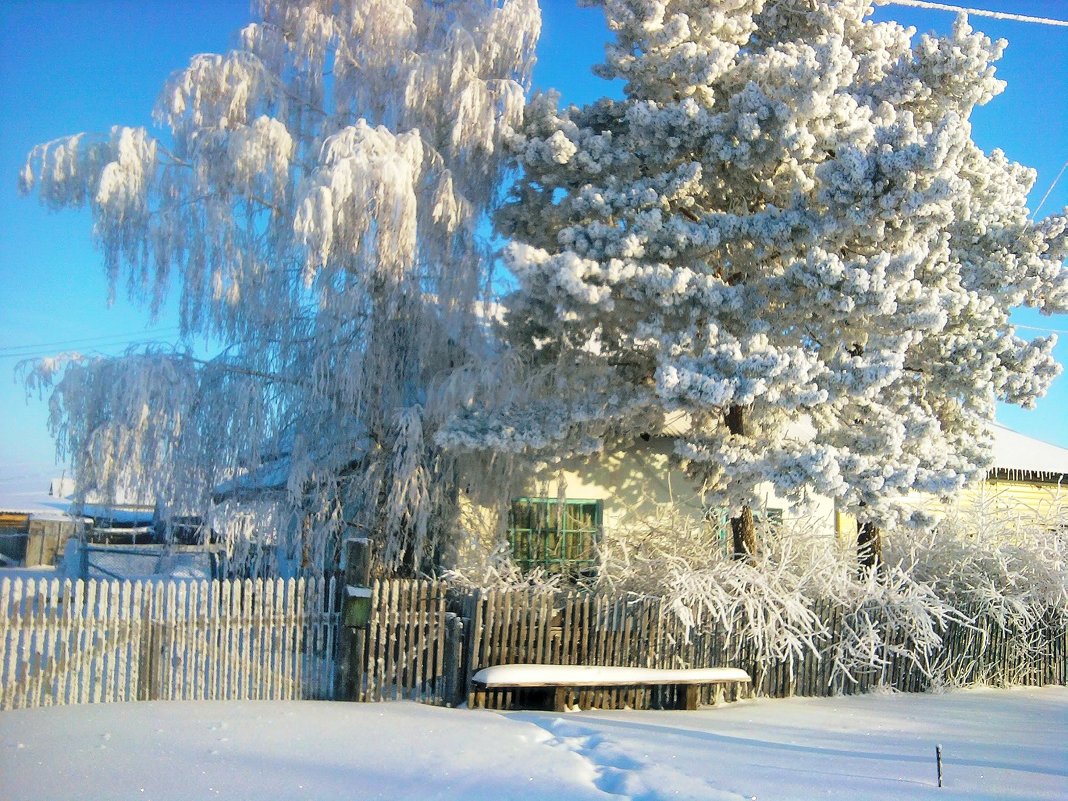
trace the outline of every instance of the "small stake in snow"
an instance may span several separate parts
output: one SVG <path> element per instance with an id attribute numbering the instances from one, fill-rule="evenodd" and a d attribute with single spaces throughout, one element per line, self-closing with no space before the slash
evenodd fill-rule
<path id="1" fill-rule="evenodd" d="M 942 767 L 942 748 L 941 744 L 936 744 L 936 751 L 937 779 L 939 789 L 943 786 Z"/>

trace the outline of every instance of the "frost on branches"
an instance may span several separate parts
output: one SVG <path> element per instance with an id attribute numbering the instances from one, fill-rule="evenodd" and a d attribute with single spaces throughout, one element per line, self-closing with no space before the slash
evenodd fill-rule
<path id="1" fill-rule="evenodd" d="M 1050 354 L 1054 338 L 1023 339 L 1008 320 L 1011 309 L 1026 306 L 1051 314 L 1068 308 L 1066 216 L 1030 221 L 1025 200 L 1035 174 L 996 151 L 986 154 L 972 141 L 969 115 L 1003 89 L 992 66 L 1006 45 L 972 31 L 962 16 L 949 37 L 920 36 L 894 23 L 871 23 L 869 0 L 814 0 L 804 3 L 751 0 L 601 0 L 615 39 L 598 74 L 625 81 L 624 98 L 559 109 L 554 94 L 539 95 L 527 106 L 521 128 L 508 140 L 524 171 L 497 219 L 518 289 L 508 300 L 504 337 L 545 377 L 540 395 L 502 405 L 473 404 L 438 437 L 452 447 L 518 453 L 596 452 L 610 443 L 661 432 L 667 414 L 684 412 L 692 425 L 674 440 L 674 455 L 706 489 L 710 500 L 743 520 L 765 481 L 786 497 L 819 492 L 870 526 L 913 522 L 898 500 L 911 491 L 950 495 L 990 465 L 989 423 L 999 400 L 1028 407 L 1060 370 Z M 740 545 L 751 552 L 755 544 L 751 522 Z"/>
<path id="2" fill-rule="evenodd" d="M 186 351 L 140 349 L 122 358 L 53 360 L 38 366 L 30 385 L 54 388 L 51 419 L 62 452 L 72 458 L 80 493 L 136 487 L 171 511 L 211 515 L 212 493 L 244 531 L 252 514 L 275 522 L 282 557 L 313 571 L 332 565 L 341 533 L 372 532 L 387 567 L 416 569 L 442 546 L 451 515 L 450 460 L 432 441 L 449 404 L 434 382 L 446 371 L 484 357 L 484 327 L 475 311 L 487 288 L 487 260 L 477 228 L 499 193 L 504 131 L 519 125 L 541 17 L 535 0 L 462 1 L 372 0 L 358 2 L 259 0 L 258 20 L 241 31 L 239 47 L 226 55 L 200 55 L 168 82 L 155 111 L 160 137 L 140 128 L 116 127 L 104 136 L 81 134 L 40 145 L 30 154 L 20 183 L 51 207 L 88 206 L 113 287 L 124 277 L 132 294 L 158 310 L 172 280 L 178 284 L 183 339 L 201 335 L 224 346 L 217 357 L 202 362 Z"/>

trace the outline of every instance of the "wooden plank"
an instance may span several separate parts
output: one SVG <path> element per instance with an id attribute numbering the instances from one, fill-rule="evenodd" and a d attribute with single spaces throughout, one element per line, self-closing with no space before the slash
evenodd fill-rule
<path id="1" fill-rule="evenodd" d="M 447 703 L 451 705 L 453 701 L 452 697 L 446 698 L 445 665 L 445 655 L 448 630 L 446 595 L 446 586 L 438 581 L 435 585 L 436 611 L 436 638 L 434 672 L 434 692 L 436 703 L 441 704 Z"/>
<path id="2" fill-rule="evenodd" d="M 274 581 L 270 579 L 260 579 L 257 588 L 257 603 L 255 611 L 257 622 L 257 633 L 258 647 L 253 656 L 255 669 L 255 687 L 256 697 L 262 700 L 273 700 L 274 680 L 272 667 L 274 624 L 273 614 L 274 596 Z"/>
<path id="3" fill-rule="evenodd" d="M 78 703 L 89 703 L 91 699 L 92 683 L 93 677 L 96 673 L 94 661 L 97 618 L 97 605 L 96 601 L 98 582 L 88 578 L 85 582 L 85 602 L 83 614 L 82 642 L 79 649 L 80 653 L 84 656 L 84 663 L 78 665 L 78 670 L 80 685 Z"/>
<path id="4" fill-rule="evenodd" d="M 387 630 L 387 636 L 385 646 L 386 659 L 383 679 L 386 700 L 396 700 L 397 696 L 397 638 L 399 623 L 399 616 L 398 609 L 400 601 L 400 590 L 397 580 L 389 580 L 388 585 L 387 606 L 386 610 Z"/>
<path id="5" fill-rule="evenodd" d="M 192 651 L 194 644 L 190 607 L 192 600 L 191 596 L 194 587 L 185 582 L 178 584 L 177 594 L 178 604 L 174 627 L 177 638 L 176 654 L 177 660 L 176 690 L 178 700 L 193 700 L 193 669 L 194 665 Z"/>
<path id="6" fill-rule="evenodd" d="M 264 665 L 267 642 L 267 617 L 264 604 L 266 592 L 264 577 L 255 578 L 249 606 L 248 616 L 251 634 L 251 645 L 248 655 L 250 679 L 248 698 L 259 700 L 265 699 L 264 688 Z"/>
<path id="7" fill-rule="evenodd" d="M 234 593 L 235 583 L 228 580 L 220 583 L 220 612 L 221 616 L 219 636 L 220 659 L 219 670 L 219 699 L 232 700 L 235 696 L 233 692 L 234 682 L 234 622 L 233 618 L 234 606 Z"/>
<path id="8" fill-rule="evenodd" d="M 419 699 L 425 703 L 435 703 L 433 671 L 435 653 L 436 629 L 435 599 L 433 593 L 434 583 L 430 580 L 420 580 L 419 587 L 420 644 L 416 654 L 416 674 L 419 687 Z"/>
<path id="9" fill-rule="evenodd" d="M 292 578 L 284 582 L 279 581 L 279 588 L 276 592 L 280 611 L 280 628 L 279 683 L 281 700 L 292 700 L 297 697 L 294 691 L 292 663 L 292 658 L 294 651 L 295 638 L 294 620 L 296 613 L 296 601 L 297 579 Z"/>
<path id="10" fill-rule="evenodd" d="M 125 678 L 119 675 L 116 654 L 122 646 L 118 629 L 119 582 L 112 580 L 104 583 L 104 591 L 107 596 L 107 609 L 105 629 L 105 647 L 102 654 L 102 662 L 105 666 L 101 676 L 102 684 L 102 696 L 104 701 L 110 703 L 115 701 L 115 693 L 116 683 Z"/>
<path id="11" fill-rule="evenodd" d="M 413 601 L 415 597 L 413 581 L 408 580 L 398 582 L 397 620 L 394 638 L 397 645 L 395 670 L 396 676 L 395 683 L 397 690 L 397 698 L 401 699 L 410 698 L 412 690 L 411 671 L 415 634 L 412 622 L 414 615 Z"/>
<path id="12" fill-rule="evenodd" d="M 424 703 L 432 703 L 433 699 L 430 682 L 428 678 L 428 665 L 432 665 L 433 655 L 433 625 L 430 605 L 431 601 L 430 594 L 431 580 L 421 579 L 416 582 L 417 599 L 416 606 L 418 622 L 417 627 L 417 640 L 414 655 L 413 671 L 415 676 L 416 691 L 415 698 Z"/>
<path id="13" fill-rule="evenodd" d="M 497 655 L 499 651 L 499 627 L 498 622 L 500 599 L 499 591 L 491 589 L 485 594 L 484 619 L 485 636 L 482 642 L 482 652 L 480 656 L 482 664 L 490 665 L 498 662 Z M 496 708 L 496 693 L 486 693 L 482 700 L 482 706 L 489 708 Z"/>
<path id="14" fill-rule="evenodd" d="M 210 700 L 216 700 L 220 698 L 219 686 L 220 666 L 221 656 L 219 646 L 219 624 L 222 612 L 221 605 L 221 589 L 223 581 L 218 579 L 214 579 L 207 583 L 203 599 L 202 613 L 205 620 L 205 699 Z"/>
<path id="15" fill-rule="evenodd" d="M 593 632 L 594 638 L 594 654 L 595 664 L 608 665 L 608 641 L 610 633 L 610 622 L 612 599 L 603 595 L 595 596 L 595 609 L 594 618 L 596 626 Z M 590 704 L 595 708 L 612 708 L 612 692 L 603 689 L 595 690 L 591 694 Z"/>
<path id="16" fill-rule="evenodd" d="M 204 701 L 210 697 L 211 661 L 211 640 L 212 628 L 209 616 L 209 604 L 214 582 L 196 581 L 195 604 L 192 611 L 196 622 L 195 640 L 196 644 L 196 686 L 195 699 Z"/>
<path id="17" fill-rule="evenodd" d="M 471 631 L 468 639 L 469 643 L 469 650 L 465 680 L 468 708 L 474 708 L 478 706 L 475 692 L 471 683 L 471 677 L 482 665 L 480 657 L 484 627 L 483 612 L 483 594 L 479 589 L 469 596 L 470 609 Z"/>
<path id="18" fill-rule="evenodd" d="M 15 612 L 13 625 L 16 633 L 16 661 L 12 671 L 14 678 L 13 684 L 14 708 L 19 709 L 26 708 L 28 704 L 26 678 L 29 668 L 31 644 L 31 638 L 28 624 L 32 619 L 32 613 L 29 603 L 35 588 L 34 579 L 24 581 L 18 578 L 15 583 Z"/>
<path id="19" fill-rule="evenodd" d="M 539 662 L 551 659 L 553 644 L 552 629 L 555 616 L 555 598 L 553 593 L 547 592 L 539 592 L 538 597 L 539 623 L 537 632 L 535 657 Z"/>
<path id="20" fill-rule="evenodd" d="M 593 658 L 592 637 L 594 625 L 593 612 L 590 595 L 583 592 L 580 596 L 578 616 L 580 623 L 576 630 L 578 635 L 577 654 L 580 664 L 590 664 L 589 660 Z M 592 707 L 592 692 L 587 688 L 578 690 L 577 704 L 582 710 Z"/>
<path id="21" fill-rule="evenodd" d="M 83 674 L 81 669 L 84 656 L 83 646 L 84 616 L 84 582 L 79 578 L 73 584 L 67 611 L 69 630 L 67 641 L 71 651 L 71 659 L 69 663 L 71 667 L 64 692 L 66 703 L 75 704 L 80 702 L 80 678 Z"/>
<path id="22" fill-rule="evenodd" d="M 275 700 L 288 700 L 292 697 L 290 689 L 289 660 L 291 611 L 289 604 L 292 599 L 292 591 L 293 579 L 286 581 L 275 579 L 275 627 L 274 642 L 275 654 L 273 670 L 275 674 Z"/>
<path id="23" fill-rule="evenodd" d="M 312 579 L 306 583 L 302 599 L 304 615 L 304 622 L 300 629 L 302 645 L 297 657 L 297 665 L 301 698 L 318 698 L 322 682 L 322 669 L 320 663 L 320 654 L 322 650 L 321 637 L 326 637 L 320 625 L 325 608 L 323 594 L 326 584 L 320 579 Z M 367 700 L 362 697 L 358 700 Z"/>
<path id="24" fill-rule="evenodd" d="M 380 582 L 379 599 L 379 607 L 377 612 L 378 622 L 375 668 L 375 701 L 383 701 L 386 696 L 386 673 L 388 641 L 391 629 L 389 615 L 390 582 L 384 579 Z"/>
<path id="25" fill-rule="evenodd" d="M 122 701 L 130 700 L 131 688 L 136 686 L 131 679 L 131 661 L 132 633 L 131 629 L 132 617 L 131 603 L 132 587 L 128 579 L 115 583 L 115 602 L 113 606 L 116 611 L 116 635 L 117 647 L 115 653 L 115 682 L 113 692 L 113 700 Z"/>
<path id="26" fill-rule="evenodd" d="M 40 582 L 31 578 L 27 583 L 28 588 L 26 609 L 24 613 L 26 630 L 25 634 L 27 643 L 25 669 L 20 681 L 26 696 L 25 708 L 37 707 L 37 693 L 40 683 L 41 670 L 42 640 L 39 624 L 41 601 Z"/>
<path id="27" fill-rule="evenodd" d="M 325 670 L 322 664 L 326 633 L 321 624 L 325 614 L 325 601 L 326 583 L 320 579 L 306 582 L 304 598 L 305 622 L 301 629 L 303 640 L 301 654 L 298 658 L 302 698 L 319 698 L 322 691 Z"/>
<path id="28" fill-rule="evenodd" d="M 639 666 L 632 660 L 631 647 L 631 638 L 634 607 L 621 595 L 616 601 L 614 614 L 610 664 L 634 667 Z M 633 707 L 633 686 L 614 690 L 613 708 Z"/>
<path id="29" fill-rule="evenodd" d="M 202 682 L 203 673 L 199 671 L 200 661 L 200 623 L 197 616 L 197 611 L 199 607 L 199 581 L 186 583 L 187 593 L 184 612 L 185 616 L 184 621 L 185 641 L 183 650 L 185 654 L 184 666 L 185 670 L 185 677 L 184 682 L 185 690 L 183 696 L 184 700 L 201 700 L 199 687 Z"/>
<path id="30" fill-rule="evenodd" d="M 17 628 L 8 628 L 8 630 L 0 629 L 0 711 L 11 709 L 11 692 L 13 672 L 10 668 L 8 661 L 9 654 L 13 654 L 17 649 Z M 7 577 L 0 579 L 0 620 L 4 627 L 10 627 L 14 625 L 14 616 L 11 603 L 13 588 L 13 582 Z M 10 630 L 11 647 L 8 646 Z"/>
<path id="31" fill-rule="evenodd" d="M 141 656 L 142 650 L 142 641 L 146 615 L 143 603 L 143 584 L 139 581 L 130 583 L 130 588 L 128 608 L 130 617 L 129 628 L 130 649 L 128 670 L 129 674 L 129 683 L 127 689 L 126 701 L 133 701 L 141 699 L 142 678 L 140 673 L 142 666 Z"/>
<path id="32" fill-rule="evenodd" d="M 31 702 L 34 707 L 42 706 L 45 692 L 46 666 L 52 654 L 48 646 L 47 612 L 49 581 L 41 578 L 38 583 L 34 606 L 32 612 L 33 623 L 34 645 L 33 671 L 29 688 Z"/>
<path id="33" fill-rule="evenodd" d="M 383 677 L 385 669 L 385 642 L 387 638 L 388 626 L 388 615 L 387 617 L 389 588 L 387 580 L 376 581 L 374 592 L 377 599 L 377 604 L 374 615 L 376 626 L 376 634 L 373 655 L 373 662 L 371 674 L 374 679 L 374 702 L 383 700 L 385 691 Z"/>
<path id="34" fill-rule="evenodd" d="M 504 591 L 503 600 L 501 635 L 501 650 L 502 658 L 496 661 L 510 663 L 517 659 L 515 652 L 513 635 L 515 630 L 513 600 L 518 594 L 514 591 Z M 510 709 L 515 701 L 511 690 L 507 690 L 499 694 L 499 708 Z"/>
<path id="35" fill-rule="evenodd" d="M 339 607 L 340 589 L 338 577 L 331 577 L 325 598 L 327 606 L 326 629 L 326 642 L 327 646 L 324 658 L 322 663 L 325 671 L 325 686 L 332 689 L 334 685 L 335 660 L 337 649 L 337 631 L 339 627 L 340 613 Z"/>
<path id="36" fill-rule="evenodd" d="M 407 582 L 406 590 L 407 594 L 404 610 L 410 621 L 406 627 L 406 651 L 403 663 L 404 667 L 404 685 L 406 689 L 406 694 L 401 696 L 414 700 L 418 700 L 421 693 L 418 668 L 421 663 L 420 653 L 424 643 L 423 630 L 423 623 L 420 604 L 420 592 L 424 583 L 421 579 Z"/>
<path id="37" fill-rule="evenodd" d="M 257 585 L 262 583 L 262 578 L 243 580 L 241 588 L 241 603 L 240 616 L 241 626 L 239 677 L 239 699 L 256 699 L 256 678 L 253 666 L 253 656 L 257 646 L 256 639 L 256 626 L 253 614 L 255 606 L 256 592 Z"/>
<path id="38" fill-rule="evenodd" d="M 297 700 L 315 697 L 304 692 L 303 657 L 306 646 L 306 621 L 310 613 L 307 594 L 309 585 L 319 583 L 321 579 L 307 579 L 300 577 L 292 585 L 293 598 L 291 607 L 292 621 L 290 629 L 290 650 L 291 656 L 289 664 L 290 699 Z"/>
<path id="39" fill-rule="evenodd" d="M 233 580 L 229 585 L 230 594 L 227 615 L 227 635 L 226 642 L 227 664 L 227 683 L 226 700 L 238 700 L 244 697 L 242 685 L 242 664 L 244 645 L 244 634 L 242 617 L 243 597 L 247 580 Z"/>
<path id="40" fill-rule="evenodd" d="M 378 632 L 381 625 L 380 599 L 381 589 L 381 582 L 377 579 L 372 582 L 371 612 L 366 643 L 366 659 L 363 672 L 363 679 L 359 687 L 357 696 L 360 700 L 367 701 L 379 700 L 378 686 L 377 651 Z"/>

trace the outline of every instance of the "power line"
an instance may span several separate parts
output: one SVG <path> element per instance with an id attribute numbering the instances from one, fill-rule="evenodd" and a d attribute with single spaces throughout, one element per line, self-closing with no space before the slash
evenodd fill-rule
<path id="1" fill-rule="evenodd" d="M 1016 324 L 1013 328 L 1041 332 L 1059 334 L 1064 334 L 1068 335 L 1068 330 L 1063 329 Z"/>
<path id="2" fill-rule="evenodd" d="M 980 9 L 964 7 L 924 0 L 875 0 L 879 5 L 891 5 L 934 10 L 950 11 L 958 13 L 965 13 L 976 16 L 982 16 L 997 19 L 1042 24 L 1055 26 L 1068 27 L 1068 21 Z"/>
<path id="3" fill-rule="evenodd" d="M 129 338 L 141 336 L 169 336 L 181 330 L 177 325 L 148 331 L 138 331 L 86 337 L 57 341 L 32 343 L 0 347 L 0 356 L 13 355 L 18 351 L 34 351 L 44 348 L 72 346 L 77 347 L 91 343 L 98 343 L 105 342 L 104 346 L 111 344 L 132 344 L 137 341 Z M 109 342 L 112 340 L 119 340 L 116 342 Z"/>
<path id="4" fill-rule="evenodd" d="M 1031 217 L 1034 219 L 1050 195 L 1067 168 L 1068 168 L 1068 161 L 1066 161 L 1055 178 L 1035 209 L 1032 213 Z"/>

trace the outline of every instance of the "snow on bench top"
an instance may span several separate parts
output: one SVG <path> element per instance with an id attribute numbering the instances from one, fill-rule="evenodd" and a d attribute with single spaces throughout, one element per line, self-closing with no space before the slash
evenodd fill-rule
<path id="1" fill-rule="evenodd" d="M 682 684 L 735 681 L 747 682 L 751 680 L 746 671 L 735 668 L 664 669 L 614 666 L 554 665 L 539 664 L 507 664 L 480 669 L 473 677 L 473 681 L 486 686 L 599 686 L 651 684 Z"/>

